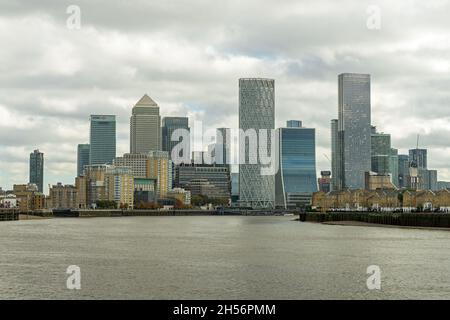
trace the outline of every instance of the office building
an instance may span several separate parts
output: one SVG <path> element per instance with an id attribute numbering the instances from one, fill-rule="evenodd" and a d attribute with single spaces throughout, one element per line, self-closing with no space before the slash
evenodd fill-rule
<path id="1" fill-rule="evenodd" d="M 300 125 L 301 121 L 291 121 L 287 123 L 291 127 L 277 129 L 279 142 L 279 169 L 276 175 L 276 205 L 285 208 L 305 205 L 309 205 L 312 194 L 318 190 L 317 183 L 315 152 L 315 129 L 311 128 L 297 127 L 293 125 Z"/>
<path id="2" fill-rule="evenodd" d="M 342 181 L 343 183 L 342 174 L 342 164 L 341 162 L 343 158 L 341 151 L 340 134 L 338 124 L 338 119 L 332 119 L 331 122 L 331 141 L 332 157 L 331 161 L 332 173 L 332 182 L 331 189 L 334 191 L 343 189 Z"/>
<path id="3" fill-rule="evenodd" d="M 389 171 L 391 175 L 391 179 L 393 184 L 398 188 L 400 187 L 399 184 L 399 162 L 398 149 L 392 148 L 391 147 L 391 151 L 389 159 Z"/>
<path id="4" fill-rule="evenodd" d="M 88 144 L 79 144 L 77 150 L 77 176 L 79 176 L 83 175 L 84 166 L 89 165 L 90 153 L 90 145 Z"/>
<path id="5" fill-rule="evenodd" d="M 409 151 L 409 155 L 410 165 L 419 169 L 427 169 L 427 149 L 410 149 Z"/>
<path id="6" fill-rule="evenodd" d="M 258 150 L 262 149 L 261 138 L 264 133 L 261 129 L 267 130 L 267 148 L 269 155 L 276 151 L 276 147 L 272 145 L 271 130 L 274 130 L 275 120 L 275 81 L 271 79 L 249 78 L 239 80 L 239 129 L 242 129 L 240 140 L 241 146 L 239 166 L 239 202 L 242 207 L 265 208 L 275 208 L 275 174 L 271 174 L 270 170 L 267 170 L 270 165 L 262 164 Z M 254 129 L 258 135 L 257 141 L 252 141 L 247 135 L 247 133 Z M 256 148 L 252 148 L 251 144 L 256 144 Z"/>
<path id="7" fill-rule="evenodd" d="M 134 178 L 144 178 L 148 177 L 147 172 L 147 168 L 148 154 L 143 153 L 139 154 L 134 154 L 128 153 L 121 156 L 115 158 L 113 162 L 114 166 L 127 167 L 131 167 Z"/>
<path id="8" fill-rule="evenodd" d="M 337 158 L 332 161 L 335 167 L 336 174 L 336 178 L 335 186 L 339 188 L 354 189 L 363 189 L 365 186 L 365 173 L 371 171 L 371 112 L 370 89 L 370 75 L 366 74 L 345 73 L 338 76 L 338 97 L 339 115 L 337 125 L 337 130 L 333 127 L 337 124 L 332 122 L 333 132 L 332 144 L 333 148 L 332 156 Z"/>
<path id="9" fill-rule="evenodd" d="M 38 150 L 34 150 L 33 153 L 30 153 L 29 170 L 29 183 L 35 184 L 37 187 L 39 192 L 43 192 L 44 170 L 44 154 Z"/>
<path id="10" fill-rule="evenodd" d="M 91 115 L 90 120 L 90 150 L 89 154 L 90 158 L 89 165 L 100 165 L 111 164 L 116 155 L 116 120 L 114 115 Z"/>
<path id="11" fill-rule="evenodd" d="M 159 107 L 146 93 L 135 105 L 132 110 L 132 115 L 130 118 L 130 153 L 146 153 L 150 151 L 157 151 L 161 150 L 161 119 L 159 113 Z"/>
<path id="12" fill-rule="evenodd" d="M 157 202 L 157 197 L 156 193 L 157 185 L 157 179 L 145 178 L 134 178 L 134 206 L 137 208 L 145 208 L 148 204 Z"/>
<path id="13" fill-rule="evenodd" d="M 192 163 L 190 164 L 181 164 L 176 167 L 175 184 L 176 187 L 191 191 L 191 195 L 203 195 L 212 198 L 223 198 L 230 199 L 231 195 L 231 191 L 230 170 L 228 165 L 220 165 L 198 164 Z"/>
<path id="14" fill-rule="evenodd" d="M 232 163 L 231 154 L 231 128 L 217 128 L 216 133 L 216 138 L 214 160 L 215 164 L 228 164 L 228 165 Z"/>
<path id="15" fill-rule="evenodd" d="M 162 150 L 168 152 L 170 160 L 172 157 L 172 151 L 174 147 L 184 140 L 180 137 L 178 141 L 172 141 L 172 134 L 178 129 L 187 130 L 190 134 L 190 130 L 187 117 L 164 117 L 162 120 Z M 190 156 L 190 137 L 187 143 L 188 147 L 187 150 L 183 150 L 176 156 L 180 159 L 184 159 L 186 157 Z M 186 155 L 182 154 L 186 151 Z"/>
<path id="16" fill-rule="evenodd" d="M 389 166 L 391 159 L 390 160 L 391 152 L 391 138 L 390 134 L 381 133 L 377 132 L 375 127 L 372 127 L 371 140 L 371 171 L 382 175 L 386 175 L 390 173 L 390 166 Z"/>
<path id="17" fill-rule="evenodd" d="M 407 155 L 402 154 L 398 155 L 398 187 L 401 188 L 406 188 L 408 187 L 409 175 L 409 167 L 410 165 L 409 160 L 409 156 Z"/>

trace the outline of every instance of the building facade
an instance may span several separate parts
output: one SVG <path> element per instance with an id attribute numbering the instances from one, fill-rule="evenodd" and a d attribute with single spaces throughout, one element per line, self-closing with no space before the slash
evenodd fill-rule
<path id="1" fill-rule="evenodd" d="M 338 76 L 338 128 L 333 139 L 335 139 L 338 145 L 335 149 L 334 156 L 339 158 L 333 162 L 341 167 L 337 171 L 337 186 L 342 188 L 351 189 L 360 189 L 364 188 L 365 182 L 365 172 L 371 171 L 371 111 L 370 88 L 370 75 L 366 74 L 345 73 Z"/>
<path id="2" fill-rule="evenodd" d="M 121 167 L 111 166 L 106 169 L 104 180 L 106 198 L 109 200 L 115 201 L 117 205 L 117 208 L 121 208 L 126 209 L 133 208 L 134 200 L 134 179 L 131 168 L 127 167 Z"/>
<path id="3" fill-rule="evenodd" d="M 239 80 L 239 128 L 244 136 L 240 136 L 240 143 L 244 143 L 240 148 L 239 177 L 239 202 L 242 207 L 265 208 L 275 208 L 275 174 L 269 174 L 263 170 L 268 168 L 262 164 L 258 150 L 262 149 L 261 138 L 262 134 L 267 134 L 267 150 L 271 153 L 276 150 L 272 140 L 271 130 L 274 130 L 275 122 L 275 81 L 271 79 L 248 78 Z M 251 139 L 244 134 L 250 130 L 255 130 L 258 135 L 257 144 L 257 148 L 250 147 Z M 268 132 L 260 131 L 262 129 L 268 130 Z"/>
<path id="4" fill-rule="evenodd" d="M 79 176 L 83 175 L 84 166 L 89 165 L 90 157 L 90 145 L 88 144 L 79 144 L 77 148 L 77 176 Z"/>
<path id="5" fill-rule="evenodd" d="M 150 151 L 156 151 L 161 150 L 161 118 L 159 114 L 159 107 L 156 102 L 151 99 L 146 93 L 135 105 L 132 110 L 132 115 L 130 119 L 130 153 L 146 153 Z"/>
<path id="6" fill-rule="evenodd" d="M 39 192 L 43 192 L 44 174 L 44 154 L 38 150 L 34 150 L 30 155 L 29 170 L 29 183 L 35 184 L 37 187 Z"/>
<path id="7" fill-rule="evenodd" d="M 398 154 L 398 187 L 401 188 L 406 188 L 408 187 L 409 175 L 409 156 L 404 154 L 400 154 L 399 156 Z"/>
<path id="8" fill-rule="evenodd" d="M 309 197 L 318 190 L 317 183 L 315 149 L 315 129 L 300 127 L 296 127 L 293 125 L 300 125 L 301 121 L 291 121 L 287 123 L 290 127 L 277 129 L 279 141 L 278 143 L 279 149 L 279 168 L 276 177 L 276 205 L 286 208 L 309 204 L 309 200 L 303 201 Z M 300 200 L 300 202 L 292 202 L 295 198 Z M 291 199 L 291 202 L 287 200 Z"/>
<path id="9" fill-rule="evenodd" d="M 391 138 L 390 134 L 380 133 L 375 131 L 377 130 L 373 126 L 371 136 L 371 171 L 382 175 L 386 175 L 390 173 L 390 165 L 391 145 Z"/>
<path id="10" fill-rule="evenodd" d="M 228 165 L 219 165 L 197 164 L 193 163 L 191 164 L 181 164 L 176 167 L 175 184 L 176 187 L 191 191 L 191 195 L 204 195 L 213 198 L 222 198 L 231 199 L 231 191 L 230 170 Z"/>
<path id="11" fill-rule="evenodd" d="M 70 185 L 63 185 L 62 183 L 58 183 L 50 187 L 49 194 L 49 202 L 48 207 L 51 209 L 74 209 L 78 208 L 77 201 L 77 190 L 76 186 Z"/>
<path id="12" fill-rule="evenodd" d="M 114 115 L 91 115 L 90 120 L 90 150 L 89 154 L 90 158 L 89 163 L 91 165 L 98 165 L 111 164 L 116 156 L 116 119 Z"/>
<path id="13" fill-rule="evenodd" d="M 172 188 L 172 163 L 169 157 L 168 152 L 164 151 L 152 151 L 148 153 L 147 166 L 147 178 L 153 178 L 157 180 L 157 194 L 158 198 L 164 198 L 167 196 L 167 192 Z"/>
<path id="14" fill-rule="evenodd" d="M 177 129 L 181 129 L 186 130 L 190 132 L 188 117 L 164 117 L 162 120 L 162 150 L 168 152 L 170 160 L 172 157 L 172 151 L 175 146 L 181 142 L 183 138 L 180 139 L 180 141 L 172 141 L 172 135 Z M 190 157 L 190 141 L 188 143 L 189 148 L 186 150 L 181 151 L 186 152 L 188 157 Z M 185 156 L 185 155 L 181 153 L 177 156 L 182 160 Z"/>

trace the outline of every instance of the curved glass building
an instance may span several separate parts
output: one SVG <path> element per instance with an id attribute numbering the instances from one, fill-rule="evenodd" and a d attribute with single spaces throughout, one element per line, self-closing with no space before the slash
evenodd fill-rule
<path id="1" fill-rule="evenodd" d="M 316 166 L 315 147 L 315 129 L 301 127 L 301 122 L 288 121 L 288 128 L 278 128 L 279 146 L 279 160 L 280 164 L 276 180 L 276 205 L 284 207 L 292 207 L 310 204 L 312 193 L 318 191 L 317 182 Z"/>

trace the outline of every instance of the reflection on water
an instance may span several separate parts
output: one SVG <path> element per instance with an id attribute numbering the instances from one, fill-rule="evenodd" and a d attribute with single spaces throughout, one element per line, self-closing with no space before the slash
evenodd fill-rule
<path id="1" fill-rule="evenodd" d="M 63 299 L 320 299 L 359 299 L 450 298 L 450 232 L 442 231 L 365 227 L 333 226 L 292 221 L 293 217 L 234 217 L 150 217 L 67 219 L 4 222 L 0 223 L 0 298 Z M 70 265 L 78 265 L 81 269 L 81 290 L 67 290 L 65 269 Z M 379 265 L 382 272 L 381 291 L 368 290 L 366 268 L 370 265 Z"/>

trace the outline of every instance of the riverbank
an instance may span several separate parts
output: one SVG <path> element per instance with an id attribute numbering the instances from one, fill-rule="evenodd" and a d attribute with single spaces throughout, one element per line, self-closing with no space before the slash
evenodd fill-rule
<path id="1" fill-rule="evenodd" d="M 430 230 L 450 231 L 450 228 L 434 227 L 429 227 L 407 226 L 392 225 L 382 224 L 370 223 L 358 221 L 330 221 L 328 222 L 322 222 L 321 224 L 327 225 L 348 226 L 352 226 L 373 227 L 394 228 L 409 229 Z"/>
<path id="2" fill-rule="evenodd" d="M 343 224 L 347 225 L 350 223 L 357 225 L 366 224 L 367 226 L 380 225 L 384 226 L 407 227 L 432 228 L 437 228 L 450 229 L 450 214 L 442 213 L 400 213 L 378 212 L 330 212 L 326 213 L 312 212 L 302 213 L 299 216 L 299 220 L 305 222 L 314 222 L 334 224 Z"/>
<path id="3" fill-rule="evenodd" d="M 47 216 L 40 216 L 24 214 L 19 214 L 19 216 L 18 220 L 34 220 L 49 219 L 53 217 Z"/>

